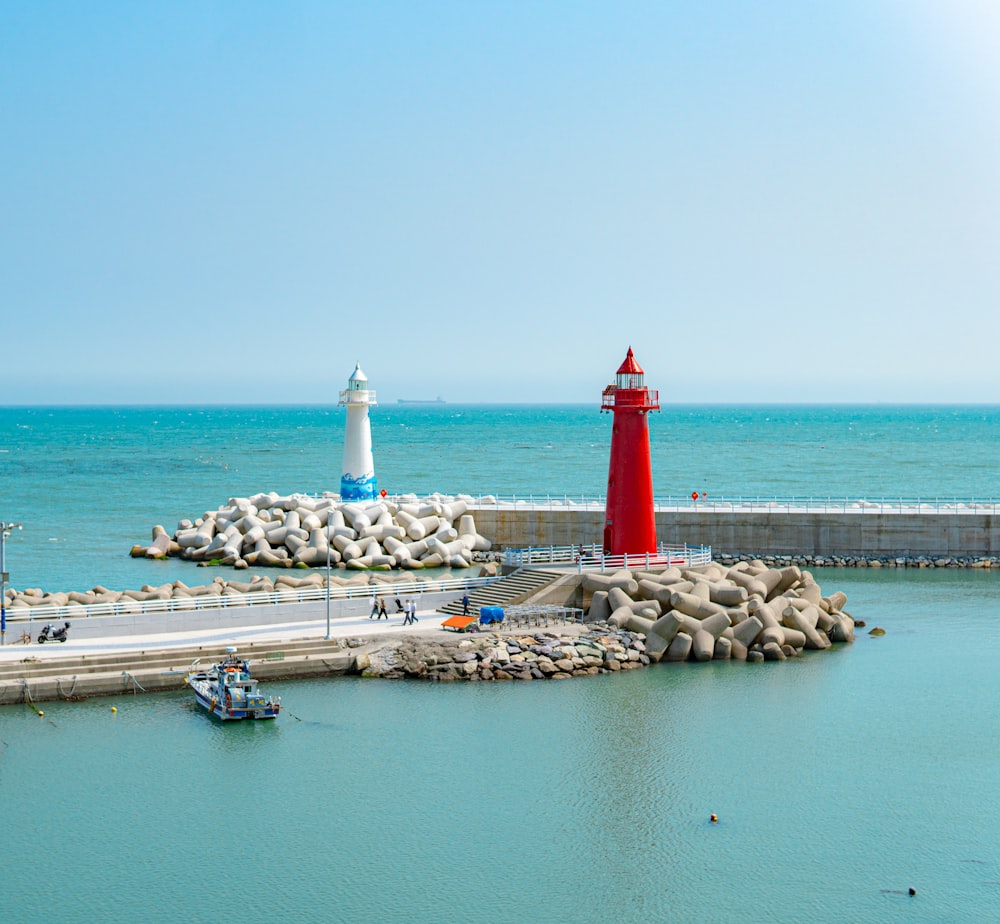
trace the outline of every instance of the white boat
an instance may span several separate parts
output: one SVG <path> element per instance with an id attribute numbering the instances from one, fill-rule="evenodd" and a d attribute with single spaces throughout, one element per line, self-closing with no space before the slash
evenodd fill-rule
<path id="1" fill-rule="evenodd" d="M 198 704 L 223 721 L 249 719 L 272 719 L 277 717 L 280 711 L 280 698 L 266 696 L 259 691 L 257 680 L 251 677 L 248 662 L 237 657 L 235 647 L 226 648 L 227 656 L 223 661 L 206 670 L 190 672 L 185 680 L 193 690 Z"/>

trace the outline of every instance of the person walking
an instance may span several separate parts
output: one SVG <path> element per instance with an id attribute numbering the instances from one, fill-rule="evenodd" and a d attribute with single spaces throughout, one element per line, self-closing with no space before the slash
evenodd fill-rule
<path id="1" fill-rule="evenodd" d="M 411 623 L 415 624 L 415 623 L 419 621 L 416 614 L 417 610 L 417 605 L 416 601 L 411 599 L 410 603 L 411 615 Z"/>
<path id="2" fill-rule="evenodd" d="M 388 618 L 386 606 L 384 598 L 380 598 L 379 605 L 379 619 L 384 618 L 387 620 Z"/>
<path id="3" fill-rule="evenodd" d="M 403 625 L 408 625 L 412 624 L 411 616 L 410 611 L 410 601 L 406 600 L 403 605 L 404 614 Z"/>
<path id="4" fill-rule="evenodd" d="M 377 618 L 379 614 L 379 603 L 377 598 L 374 594 L 372 597 L 372 608 L 368 619 Z"/>
<path id="5" fill-rule="evenodd" d="M 462 599 L 463 611 L 463 616 L 469 616 L 470 606 L 470 599 L 468 593 L 465 593 Z"/>

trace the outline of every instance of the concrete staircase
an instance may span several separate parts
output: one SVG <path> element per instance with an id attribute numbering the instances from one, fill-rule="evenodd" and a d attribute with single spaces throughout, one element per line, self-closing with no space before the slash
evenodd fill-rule
<path id="1" fill-rule="evenodd" d="M 478 615 L 481 606 L 506 606 L 524 602 L 564 575 L 558 572 L 530 569 L 521 569 L 470 593 L 470 615 Z M 438 608 L 438 612 L 450 615 L 460 615 L 464 612 L 461 598 Z"/>

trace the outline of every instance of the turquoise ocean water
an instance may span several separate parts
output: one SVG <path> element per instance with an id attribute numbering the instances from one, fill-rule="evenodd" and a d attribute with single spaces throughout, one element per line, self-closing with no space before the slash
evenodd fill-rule
<path id="1" fill-rule="evenodd" d="M 996 677 L 1000 646 L 1000 576 L 974 571 L 823 571 L 815 572 L 824 590 L 845 590 L 850 611 L 888 634 L 784 663 L 677 665 L 554 684 L 433 685 L 344 679 L 273 684 L 290 712 L 273 724 L 223 728 L 195 710 L 185 693 L 46 704 L 43 719 L 25 706 L 0 708 L 0 772 L 8 850 L 0 875 L 0 921 L 165 921 L 227 909 L 248 920 L 371 921 L 936 921 L 1000 921 L 1000 722 Z M 176 577 L 198 584 L 207 569 L 132 561 L 126 551 L 158 521 L 167 526 L 242 493 L 335 490 L 339 475 L 341 418 L 335 408 L 40 409 L 0 409 L 0 518 L 26 524 L 7 546 L 13 584 L 58 589 L 138 585 Z M 1000 408 L 672 408 L 651 420 L 657 494 L 974 497 L 1000 496 L 994 453 Z M 598 494 L 606 476 L 609 419 L 586 407 L 465 407 L 380 408 L 373 420 L 377 474 L 388 491 Z"/>
<path id="2" fill-rule="evenodd" d="M 205 573 L 185 563 L 134 561 L 126 555 L 132 544 L 149 542 L 151 526 L 160 523 L 172 532 L 179 520 L 225 504 L 229 498 L 273 490 L 279 493 L 339 491 L 344 411 L 336 407 L 102 408 L 0 408 L 0 519 L 25 523 L 9 544 L 8 568 L 15 586 L 84 591 L 97 584 L 120 589 L 177 579 L 197 584 Z M 759 496 L 975 498 L 1000 498 L 1000 470 L 995 461 L 1000 439 L 1000 406 L 842 406 L 667 406 L 649 419 L 656 495 Z M 565 406 L 442 405 L 379 406 L 371 415 L 378 484 L 390 492 L 595 496 L 606 490 L 611 418 L 593 405 Z"/>

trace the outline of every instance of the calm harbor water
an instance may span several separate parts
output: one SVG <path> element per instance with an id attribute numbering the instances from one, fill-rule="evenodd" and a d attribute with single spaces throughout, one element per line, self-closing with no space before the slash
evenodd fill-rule
<path id="1" fill-rule="evenodd" d="M 995 678 L 1000 646 L 1000 575 L 983 571 L 816 571 L 824 591 L 845 590 L 850 611 L 888 634 L 780 664 L 665 665 L 631 673 L 555 683 L 438 686 L 345 679 L 271 684 L 290 710 L 273 724 L 222 727 L 195 710 L 185 693 L 46 704 L 41 719 L 28 706 L 0 707 L 0 773 L 9 856 L 0 873 L 0 921 L 164 921 L 231 908 L 243 919 L 313 921 L 621 920 L 841 922 L 1000 920 L 1000 727 Z M 7 545 L 12 583 L 55 590 L 207 579 L 187 563 L 134 561 L 126 553 L 155 524 L 173 525 L 240 494 L 337 489 L 344 417 L 336 408 L 0 408 L 0 519 L 25 522 Z M 995 457 L 1000 415 L 997 407 L 667 407 L 650 421 L 657 494 L 975 497 L 1000 497 Z M 372 419 L 379 484 L 394 492 L 601 494 L 604 488 L 611 421 L 591 407 L 380 407 Z"/>
<path id="2" fill-rule="evenodd" d="M 273 724 L 222 726 L 196 710 L 185 693 L 45 704 L 43 719 L 26 706 L 0 708 L 0 774 L 9 842 L 26 862 L 4 864 L 0 917 L 4 921 L 172 921 L 234 903 L 242 919 L 313 921 L 586 921 L 851 922 L 996 920 L 1000 906 L 1000 714 L 996 706 L 996 666 L 1000 653 L 1000 576 L 973 572 L 877 572 L 821 570 L 816 573 L 824 589 L 844 589 L 854 614 L 886 627 L 887 635 L 783 663 L 676 665 L 560 683 L 441 685 L 344 679 L 272 683 L 290 711 Z M 40 877 L 59 870 L 60 888 L 37 888 Z"/>

